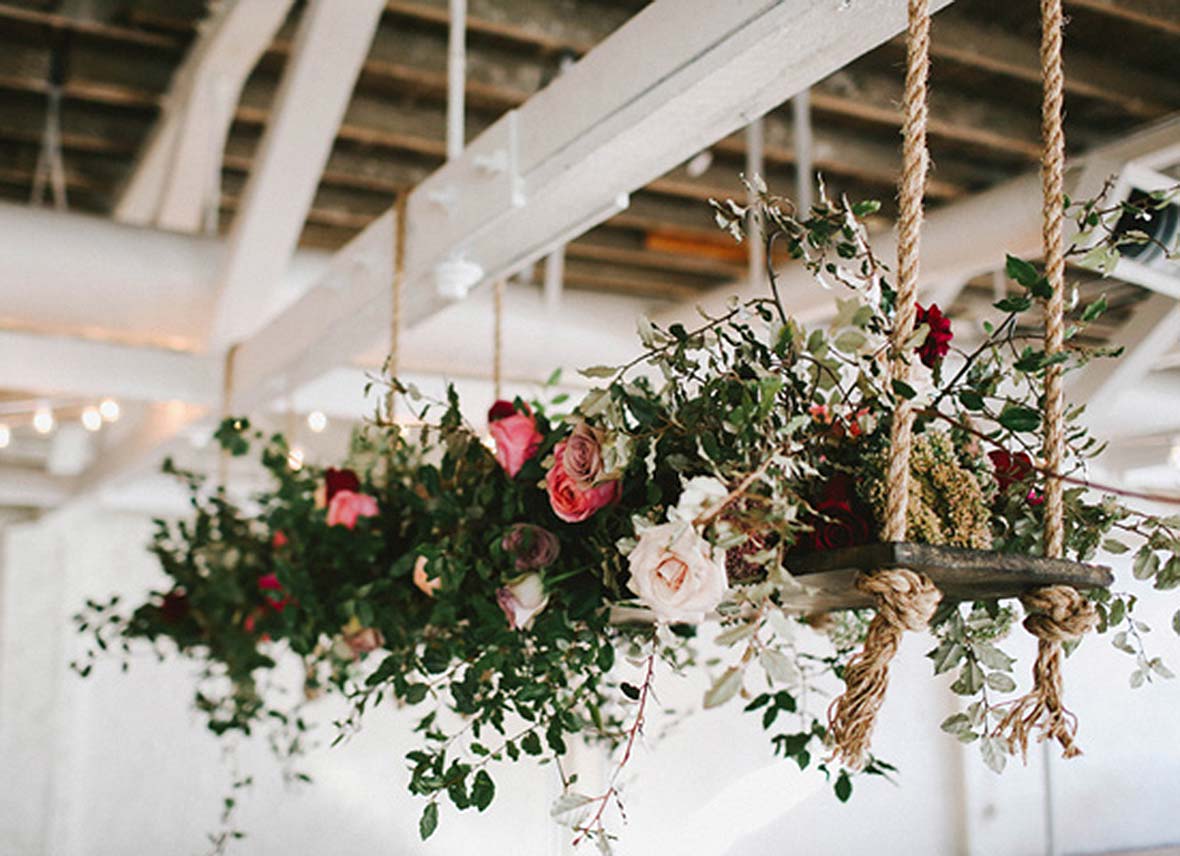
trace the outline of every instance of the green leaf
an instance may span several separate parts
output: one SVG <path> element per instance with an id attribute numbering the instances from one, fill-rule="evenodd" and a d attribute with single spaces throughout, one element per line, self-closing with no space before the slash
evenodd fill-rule
<path id="1" fill-rule="evenodd" d="M 1107 552 L 1113 554 L 1121 554 L 1125 553 L 1130 549 L 1127 545 L 1117 540 L 1108 538 L 1102 542 L 1102 548 Z"/>
<path id="2" fill-rule="evenodd" d="M 892 389 L 895 395 L 907 400 L 911 400 L 915 398 L 917 394 L 913 387 L 907 383 L 899 379 L 892 379 Z"/>
<path id="3" fill-rule="evenodd" d="M 1149 547 L 1143 546 L 1135 555 L 1132 567 L 1133 575 L 1136 579 L 1143 580 L 1152 578 L 1158 572 L 1160 563 L 1159 558 Z"/>
<path id="4" fill-rule="evenodd" d="M 1002 426 L 1015 433 L 1024 433 L 1037 431 L 1041 423 L 1041 418 L 1039 412 L 1029 407 L 1007 403 L 999 415 L 998 420 Z"/>
<path id="5" fill-rule="evenodd" d="M 420 702 L 424 700 L 428 692 L 428 686 L 425 684 L 409 684 L 404 694 L 404 698 L 407 703 L 412 705 Z"/>
<path id="6" fill-rule="evenodd" d="M 957 694 L 967 696 L 976 694 L 982 689 L 984 682 L 984 672 L 976 662 L 968 662 L 963 667 L 957 679 L 951 686 L 951 690 Z"/>
<path id="7" fill-rule="evenodd" d="M 1035 266 L 1021 258 L 1007 254 L 1005 269 L 1007 276 L 1027 288 L 1033 285 L 1040 276 Z"/>
<path id="8" fill-rule="evenodd" d="M 1017 686 L 1013 678 L 1003 672 L 996 671 L 987 674 L 986 679 L 987 686 L 996 692 L 1007 693 L 1015 691 Z"/>
<path id="9" fill-rule="evenodd" d="M 933 659 L 935 674 L 941 674 L 955 667 L 962 659 L 966 652 L 964 647 L 955 640 L 946 640 L 926 656 Z"/>
<path id="10" fill-rule="evenodd" d="M 1006 297 L 994 304 L 995 308 L 1003 312 L 1014 313 L 1024 312 L 1030 309 L 1032 305 L 1031 299 L 1022 296 Z"/>
<path id="11" fill-rule="evenodd" d="M 419 830 L 421 839 L 426 840 L 433 834 L 437 827 L 438 823 L 438 807 L 437 803 L 432 801 L 425 806 L 424 810 L 419 822 Z"/>
<path id="12" fill-rule="evenodd" d="M 520 747 L 526 754 L 536 756 L 542 753 L 542 747 L 539 735 L 534 731 L 530 731 L 521 738 L 520 743 Z"/>
<path id="13" fill-rule="evenodd" d="M 970 411 L 979 411 L 983 409 L 984 405 L 984 399 L 978 392 L 971 390 L 962 390 L 958 397 L 961 404 Z"/>
<path id="14" fill-rule="evenodd" d="M 705 694 L 703 704 L 705 709 L 713 708 L 723 704 L 737 694 L 741 686 L 742 680 L 741 671 L 736 667 L 730 667 L 720 676 Z"/>
<path id="15" fill-rule="evenodd" d="M 981 754 L 986 765 L 997 774 L 1002 773 L 1006 765 L 1007 755 L 1003 743 L 996 737 L 984 737 L 980 744 Z"/>
<path id="16" fill-rule="evenodd" d="M 1015 659 L 994 646 L 984 643 L 978 643 L 974 645 L 975 654 L 983 664 L 989 668 L 1005 671 L 1010 671 L 1015 663 Z"/>
<path id="17" fill-rule="evenodd" d="M 1097 300 L 1087 306 L 1082 315 L 1082 320 L 1087 323 L 1096 320 L 1107 310 L 1108 306 L 1105 295 L 1103 295 Z"/>
<path id="18" fill-rule="evenodd" d="M 851 795 L 852 791 L 852 782 L 846 771 L 842 770 L 839 775 L 834 785 L 834 791 L 837 798 L 842 802 L 847 802 Z"/>
<path id="19" fill-rule="evenodd" d="M 1174 613 L 1172 620 L 1172 628 L 1176 634 L 1180 635 L 1180 610 Z"/>
<path id="20" fill-rule="evenodd" d="M 760 662 L 767 675 L 773 682 L 793 686 L 799 682 L 799 673 L 795 664 L 790 658 L 778 651 L 767 648 L 760 653 Z"/>
<path id="21" fill-rule="evenodd" d="M 594 379 L 606 379 L 613 378 L 617 372 L 617 367 L 598 365 L 585 368 L 579 370 L 579 374 L 587 378 Z"/>
<path id="22" fill-rule="evenodd" d="M 486 770 L 480 769 L 473 780 L 471 791 L 471 801 L 481 813 L 492 803 L 495 793 L 495 785 Z"/>
<path id="23" fill-rule="evenodd" d="M 881 204 L 878 200 L 863 200 L 857 202 L 852 205 L 852 212 L 855 217 L 862 218 L 869 216 L 880 210 Z"/>

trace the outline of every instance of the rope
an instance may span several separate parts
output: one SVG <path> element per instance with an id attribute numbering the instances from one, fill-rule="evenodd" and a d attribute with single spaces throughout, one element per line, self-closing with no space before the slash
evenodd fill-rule
<path id="1" fill-rule="evenodd" d="M 853 770 L 862 767 L 868 755 L 872 731 L 887 688 L 889 663 L 896 654 L 904 630 L 919 631 L 927 625 L 942 595 L 925 575 L 901 568 L 858 575 L 857 588 L 874 596 L 878 610 L 868 629 L 864 648 L 845 668 L 846 690 L 829 708 L 829 731 L 833 745 L 833 755 Z M 906 381 L 909 375 L 908 342 L 915 327 L 923 201 L 928 165 L 926 140 L 930 31 L 929 0 L 908 0 L 907 62 L 903 109 L 903 164 L 899 192 L 898 282 L 889 368 L 890 380 Z M 888 492 L 883 533 L 884 541 L 904 541 L 906 537 L 913 416 L 910 402 L 899 397 L 893 415 L 887 473 Z"/>
<path id="2" fill-rule="evenodd" d="M 393 249 L 392 303 L 390 338 L 390 348 L 386 363 L 386 370 L 391 382 L 386 401 L 386 415 L 388 423 L 393 424 L 395 420 L 397 396 L 397 377 L 400 365 L 400 343 L 402 324 L 402 311 L 405 270 L 406 220 L 408 192 L 400 191 L 395 202 Z"/>
<path id="3" fill-rule="evenodd" d="M 995 735 L 1005 740 L 1011 753 L 1019 749 L 1026 761 L 1029 738 L 1034 730 L 1040 730 L 1040 740 L 1056 739 L 1062 747 L 1064 757 L 1069 758 L 1082 754 L 1075 742 L 1077 718 L 1064 707 L 1062 669 L 1063 643 L 1079 638 L 1097 626 L 1098 616 L 1095 607 L 1082 595 L 1069 586 L 1052 586 L 1033 591 L 1021 598 L 1027 614 L 1024 627 L 1038 639 L 1038 652 L 1033 671 L 1034 690 L 1016 701 L 995 730 Z"/>
<path id="4" fill-rule="evenodd" d="M 1056 586 L 1034 590 L 1021 599 L 1028 614 L 1023 626 L 1038 639 L 1038 652 L 1033 671 L 1033 688 L 1016 702 L 994 732 L 1014 752 L 1018 747 L 1025 758 L 1030 734 L 1039 729 L 1041 740 L 1056 738 L 1066 759 L 1082 753 L 1075 743 L 1076 719 L 1063 705 L 1062 642 L 1079 638 L 1098 624 L 1095 608 L 1085 597 L 1070 587 Z M 1041 0 L 1042 38 L 1040 56 L 1043 80 L 1042 135 L 1043 248 L 1046 277 L 1052 293 L 1044 303 L 1045 325 L 1045 352 L 1051 356 L 1062 351 L 1064 328 L 1064 210 L 1065 206 L 1064 183 L 1065 152 L 1063 125 L 1064 81 L 1062 51 L 1064 20 L 1061 0 Z M 1057 474 L 1063 469 L 1065 424 L 1062 366 L 1052 364 L 1045 373 L 1045 433 L 1043 451 L 1045 472 Z M 1064 552 L 1063 478 L 1056 477 L 1045 480 L 1044 555 L 1060 559 Z"/>
<path id="5" fill-rule="evenodd" d="M 230 417 L 234 379 L 235 360 L 239 345 L 235 344 L 227 350 L 224 358 L 220 410 L 221 420 L 226 419 Z M 228 478 L 229 451 L 223 447 L 219 452 L 217 475 L 219 488 L 224 489 Z"/>
<path id="6" fill-rule="evenodd" d="M 493 298 L 494 308 L 493 351 L 493 373 L 494 401 L 500 401 L 502 397 L 502 360 L 503 338 L 503 303 L 505 287 L 504 279 L 497 279 L 494 284 Z"/>

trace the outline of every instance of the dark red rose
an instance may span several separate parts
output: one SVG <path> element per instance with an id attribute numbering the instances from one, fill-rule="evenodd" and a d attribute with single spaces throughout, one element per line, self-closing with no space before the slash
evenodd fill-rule
<path id="1" fill-rule="evenodd" d="M 844 473 L 836 473 L 824 486 L 819 499 L 812 504 L 817 514 L 809 521 L 813 526 L 812 532 L 801 539 L 800 545 L 811 551 L 833 550 L 867 543 L 872 540 L 874 531 L 871 518 L 867 510 L 855 495 L 850 477 Z"/>
<path id="2" fill-rule="evenodd" d="M 725 551 L 725 563 L 728 581 L 732 585 L 746 584 L 765 578 L 766 574 L 765 566 L 749 561 L 749 557 L 766 549 L 767 545 L 766 539 L 759 535 L 749 534 L 746 541 L 736 547 L 731 547 Z"/>
<path id="3" fill-rule="evenodd" d="M 326 503 L 330 503 L 333 497 L 340 491 L 360 492 L 360 480 L 356 473 L 349 469 L 342 469 L 328 468 L 324 474 L 326 492 L 325 497 Z"/>
<path id="4" fill-rule="evenodd" d="M 263 598 L 269 606 L 277 612 L 282 612 L 292 599 L 285 595 L 285 590 L 277 578 L 276 574 L 272 572 L 258 578 L 257 584 L 259 589 L 263 594 Z"/>
<path id="5" fill-rule="evenodd" d="M 512 416 L 517 412 L 513 402 L 504 400 L 497 400 L 489 410 L 487 420 L 490 423 Z"/>
<path id="6" fill-rule="evenodd" d="M 947 354 L 953 337 L 950 320 L 944 316 L 938 305 L 933 303 L 925 310 L 921 305 L 917 306 L 916 325 L 927 324 L 929 331 L 923 343 L 916 349 L 922 363 L 930 368 L 934 368 Z"/>
<path id="7" fill-rule="evenodd" d="M 512 526 L 503 537 L 501 543 L 502 549 L 514 558 L 514 567 L 520 571 L 534 570 L 548 566 L 556 559 L 560 551 L 560 543 L 557 537 L 544 528 L 529 523 L 519 523 Z"/>
<path id="8" fill-rule="evenodd" d="M 1001 492 L 1006 492 L 1013 484 L 1022 483 L 1029 478 L 1033 471 L 1032 461 L 1026 453 L 1022 452 L 1011 453 L 1005 450 L 992 450 L 988 456 L 993 465 L 997 486 Z"/>
<path id="9" fill-rule="evenodd" d="M 161 616 L 166 623 L 177 624 L 186 618 L 190 610 L 190 603 L 186 592 L 182 589 L 177 588 L 167 593 L 163 596 L 160 608 Z"/>

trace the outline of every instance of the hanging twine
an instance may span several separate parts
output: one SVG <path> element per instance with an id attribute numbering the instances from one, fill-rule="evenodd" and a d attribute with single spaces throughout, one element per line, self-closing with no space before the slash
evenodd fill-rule
<path id="1" fill-rule="evenodd" d="M 503 303 L 505 287 L 504 279 L 497 279 L 494 284 L 493 300 L 494 308 L 493 353 L 493 372 L 494 402 L 502 399 L 502 357 L 503 335 Z"/>
<path id="2" fill-rule="evenodd" d="M 868 628 L 864 648 L 844 669 L 845 691 L 829 708 L 829 732 L 834 754 L 850 769 L 861 769 L 868 756 L 872 731 L 888 685 L 888 665 L 897 652 L 904 630 L 919 631 L 926 627 L 942 595 L 925 575 L 904 569 L 890 569 L 857 576 L 857 588 L 873 596 L 878 610 Z M 909 374 L 907 345 L 915 326 L 923 200 L 928 164 L 926 140 L 930 18 L 927 0 L 908 0 L 907 65 L 903 107 L 903 166 L 899 192 L 898 283 L 889 369 L 890 380 L 907 381 Z M 887 474 L 888 493 L 883 531 L 884 541 L 904 541 L 906 536 L 913 415 L 909 401 L 899 398 L 893 414 Z"/>
<path id="3" fill-rule="evenodd" d="M 1076 718 L 1063 707 L 1062 642 L 1080 638 L 1098 624 L 1095 607 L 1071 587 L 1053 586 L 1032 591 L 1021 599 L 1028 614 L 1023 626 L 1038 639 L 1038 652 L 1033 671 L 1033 689 L 1016 701 L 995 732 L 1014 753 L 1018 747 L 1026 757 L 1029 737 L 1034 730 L 1040 730 L 1040 740 L 1057 739 L 1066 758 L 1081 754 L 1074 741 Z M 1046 355 L 1051 356 L 1062 352 L 1064 332 L 1065 252 L 1064 230 L 1065 204 L 1064 184 L 1065 154 L 1063 123 L 1064 83 L 1062 44 L 1064 21 L 1061 0 L 1041 0 L 1042 40 L 1040 54 L 1043 81 L 1042 134 L 1043 247 L 1046 277 L 1052 293 L 1044 303 Z M 1043 451 L 1045 471 L 1056 474 L 1063 470 L 1065 421 L 1062 365 L 1049 365 L 1045 377 L 1045 433 Z M 1045 481 L 1044 552 L 1050 558 L 1062 558 L 1064 551 L 1063 480 L 1051 477 Z"/>
<path id="4" fill-rule="evenodd" d="M 400 364 L 400 341 L 402 325 L 402 308 L 405 272 L 406 217 L 408 192 L 400 191 L 395 202 L 393 248 L 392 302 L 390 339 L 390 348 L 386 363 L 386 368 L 391 383 L 386 399 L 386 418 L 389 425 L 395 422 L 397 395 L 396 383 Z"/>

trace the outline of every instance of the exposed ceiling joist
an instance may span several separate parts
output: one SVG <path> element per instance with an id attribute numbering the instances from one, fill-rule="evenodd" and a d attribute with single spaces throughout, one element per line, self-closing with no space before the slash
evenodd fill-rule
<path id="1" fill-rule="evenodd" d="M 233 224 L 210 341 L 222 347 L 253 332 L 264 318 L 294 251 L 358 75 L 384 7 L 384 0 L 353 0 L 346 15 L 330 0 L 312 0 L 304 11 L 292 50 L 244 192 L 244 199 Z"/>
<path id="2" fill-rule="evenodd" d="M 232 0 L 214 5 L 186 59 L 175 74 L 165 106 L 126 187 L 115 206 L 114 217 L 125 222 L 193 233 L 205 226 L 210 204 L 216 211 L 216 193 L 225 141 L 245 81 L 286 17 L 293 0 Z"/>
<path id="3" fill-rule="evenodd" d="M 1102 13 L 1151 28 L 1155 28 L 1174 34 L 1180 34 L 1180 0 L 1067 0 L 1067 5 Z"/>

